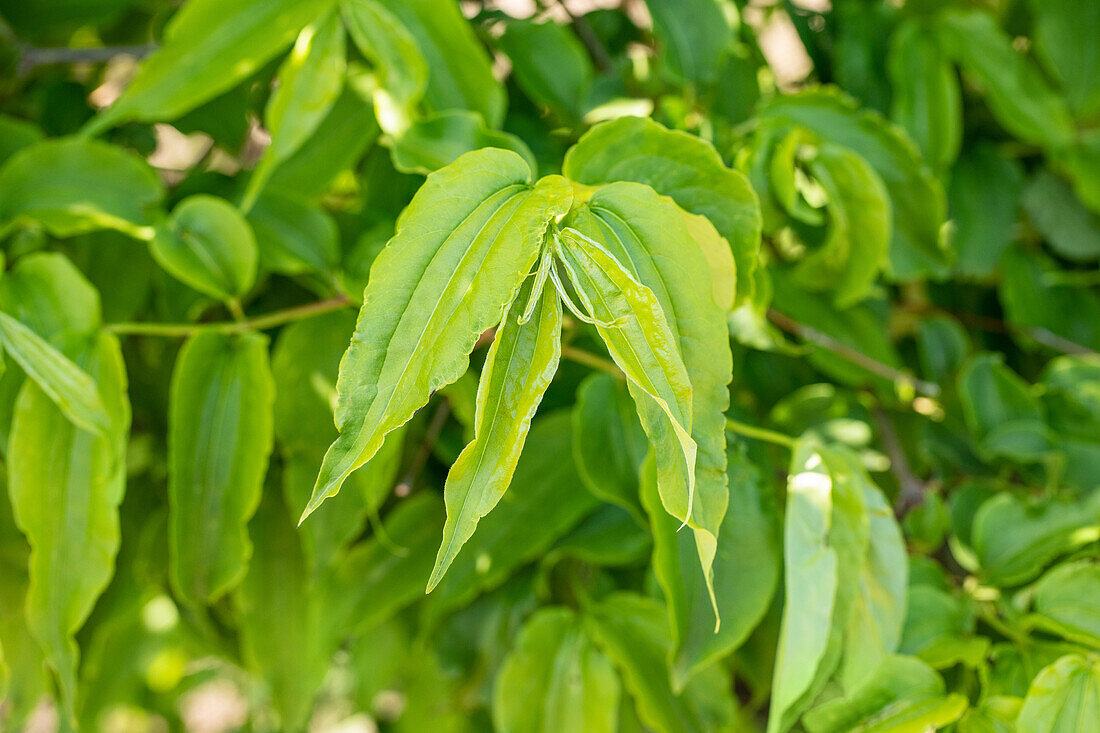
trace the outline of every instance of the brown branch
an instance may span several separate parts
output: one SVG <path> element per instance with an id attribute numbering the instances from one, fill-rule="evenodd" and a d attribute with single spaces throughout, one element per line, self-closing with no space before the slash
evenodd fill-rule
<path id="1" fill-rule="evenodd" d="M 883 448 L 890 461 L 892 472 L 898 480 L 899 490 L 894 507 L 896 516 L 901 519 L 910 511 L 923 503 L 929 484 L 916 476 L 912 469 L 907 456 L 891 419 L 881 407 L 877 406 L 871 411 L 880 434 Z"/>
<path id="2" fill-rule="evenodd" d="M 25 47 L 18 66 L 18 73 L 23 76 L 39 66 L 62 64 L 89 63 L 104 63 L 118 56 L 126 55 L 141 59 L 157 49 L 157 43 L 148 43 L 139 45 L 78 48 L 39 48 L 31 46 Z"/>
<path id="3" fill-rule="evenodd" d="M 918 378 L 866 355 L 814 328 L 801 323 L 770 308 L 767 313 L 768 319 L 782 329 L 832 353 L 878 376 L 895 383 L 911 384 L 915 390 L 929 397 L 937 397 L 941 391 L 939 385 Z"/>
<path id="4" fill-rule="evenodd" d="M 575 33 L 585 47 L 599 71 L 604 72 L 609 71 L 612 67 L 612 62 L 608 52 L 586 19 L 582 16 L 575 15 L 568 7 L 565 0 L 556 0 L 557 3 L 569 17 L 573 29 Z"/>
<path id="5" fill-rule="evenodd" d="M 433 416 L 426 430 L 420 445 L 405 474 L 394 488 L 394 495 L 401 499 L 407 496 L 411 493 L 412 488 L 426 464 L 432 448 L 451 412 L 450 402 L 444 399 Z"/>
<path id="6" fill-rule="evenodd" d="M 220 333 L 238 333 L 250 330 L 264 330 L 307 318 L 342 309 L 353 305 L 352 301 L 344 295 L 333 298 L 297 306 L 250 318 L 225 322 L 199 323 L 160 323 L 134 322 L 107 324 L 104 330 L 121 335 L 141 335 L 165 337 L 188 337 L 199 331 L 210 331 Z"/>

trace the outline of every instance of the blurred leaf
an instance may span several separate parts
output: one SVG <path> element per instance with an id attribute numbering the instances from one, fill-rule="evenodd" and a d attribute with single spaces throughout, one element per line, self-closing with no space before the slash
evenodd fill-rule
<path id="1" fill-rule="evenodd" d="M 257 244 L 249 222 L 234 207 L 224 200 L 210 195 L 198 194 L 187 198 L 177 205 L 150 245 L 152 254 L 159 264 L 174 277 L 203 293 L 225 301 L 245 294 L 255 283 L 258 255 Z"/>
<path id="2" fill-rule="evenodd" d="M 1032 178 L 1024 190 L 1021 203 L 1031 222 L 1057 254 L 1070 260 L 1085 261 L 1100 259 L 1100 217 L 1087 210 L 1075 196 L 1071 186 L 1047 169 L 1041 169 Z"/>
<path id="3" fill-rule="evenodd" d="M 174 588 L 187 603 L 200 604 L 211 603 L 240 582 L 253 551 L 247 530 L 248 521 L 258 506 L 272 444 L 272 403 L 274 396 L 265 337 L 254 332 L 233 336 L 207 332 L 194 335 L 181 349 L 172 377 L 169 420 L 169 479 L 171 575 Z"/>
<path id="4" fill-rule="evenodd" d="M 332 272 L 340 262 L 340 249 L 336 224 L 325 211 L 296 197 L 277 192 L 265 192 L 256 201 L 248 212 L 247 219 L 255 237 L 260 265 L 281 274 L 324 273 Z"/>
<path id="5" fill-rule="evenodd" d="M 1070 0 L 1054 3 L 1031 0 L 1028 5 L 1035 17 L 1033 34 L 1037 56 L 1065 90 L 1068 104 L 1077 117 L 1090 118 L 1100 113 L 1100 91 L 1096 86 L 1096 80 L 1100 74 L 1100 57 L 1093 33 L 1100 25 L 1100 6 L 1088 0 Z"/>
<path id="6" fill-rule="evenodd" d="M 504 33 L 499 40 L 500 47 L 512 62 L 512 72 L 519 87 L 538 105 L 548 109 L 566 121 L 575 122 L 582 118 L 586 110 L 595 70 L 586 50 L 570 28 L 554 21 L 535 22 L 522 20 L 514 20 L 506 24 Z"/>
<path id="7" fill-rule="evenodd" d="M 463 110 L 450 110 L 429 115 L 415 121 L 397 138 L 392 151 L 395 168 L 402 173 L 415 173 L 426 174 L 449 165 L 464 153 L 486 147 L 499 148 L 515 152 L 524 158 L 532 171 L 536 170 L 536 161 L 526 144 L 515 135 L 487 128 L 479 113 Z"/>
<path id="8" fill-rule="evenodd" d="M 620 686 L 618 677 L 608 658 L 596 648 L 585 627 L 571 610 L 564 608 L 544 608 L 527 621 L 498 674 L 494 688 L 493 709 L 495 728 L 503 733 L 554 733 L 567 730 L 597 733 L 614 733 L 617 729 Z"/>
<path id="9" fill-rule="evenodd" d="M 952 242 L 958 255 L 955 267 L 961 275 L 985 279 L 993 274 L 1004 251 L 1011 246 L 1015 233 L 1016 218 L 1023 182 L 1023 172 L 1019 163 L 987 145 L 976 145 L 969 148 L 956 163 L 951 172 L 951 181 L 948 193 L 950 214 L 955 227 L 952 236 Z"/>
<path id="10" fill-rule="evenodd" d="M 1034 587 L 1034 610 L 1036 615 L 1031 617 L 1036 625 L 1061 636 L 1071 641 L 1100 649 L 1100 567 L 1093 562 L 1085 560 L 1064 564 L 1046 573 Z"/>
<path id="11" fill-rule="evenodd" d="M 1100 663 L 1095 656 L 1067 655 L 1042 670 L 1032 682 L 1016 723 L 1019 733 L 1065 733 L 1087 729 L 1087 721 L 1100 720 Z"/>
<path id="12" fill-rule="evenodd" d="M 1059 346 L 1067 346 L 1056 339 L 1063 339 L 1072 343 L 1068 348 L 1075 351 L 1085 348 L 1096 350 L 1100 349 L 1100 297 L 1090 290 L 1056 283 L 1051 280 L 1058 273 L 1053 260 L 1037 252 L 1009 250 L 1002 260 L 1003 275 L 999 295 L 1008 321 L 1015 326 L 1032 328 L 1039 331 L 1035 338 L 1050 344 L 1053 339 Z"/>
<path id="13" fill-rule="evenodd" d="M 66 237 L 103 228 L 114 229 L 140 239 L 151 238 L 150 225 L 156 223 L 164 191 L 152 169 L 140 158 L 115 146 L 97 141 L 76 138 L 46 140 L 25 148 L 8 159 L 0 170 L 0 236 L 14 228 L 30 222 L 38 223 L 55 236 Z"/>
<path id="14" fill-rule="evenodd" d="M 668 70 L 674 78 L 690 85 L 699 86 L 715 82 L 721 61 L 733 41 L 733 32 L 722 3 L 717 0 L 645 0 L 653 21 L 654 33 L 657 37 L 661 56 Z"/>

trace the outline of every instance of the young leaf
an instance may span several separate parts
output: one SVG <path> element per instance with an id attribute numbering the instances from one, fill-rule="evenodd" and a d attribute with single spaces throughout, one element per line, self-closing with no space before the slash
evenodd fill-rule
<path id="1" fill-rule="evenodd" d="M 648 185 L 661 195 L 669 196 L 686 211 L 707 217 L 728 243 L 736 263 L 737 299 L 739 304 L 752 294 L 753 273 L 757 266 L 762 222 L 758 200 L 745 175 L 726 167 L 716 150 L 707 142 L 686 133 L 670 130 L 647 118 L 625 117 L 597 125 L 584 135 L 566 154 L 562 169 L 565 176 L 584 184 L 597 185 L 620 181 L 631 181 Z"/>
<path id="2" fill-rule="evenodd" d="M 0 235 L 12 228 L 27 222 L 37 222 L 56 237 L 67 237 L 99 229 L 115 229 L 138 239 L 149 239 L 152 235 L 151 225 L 162 215 L 158 210 L 164 195 L 163 187 L 151 167 L 138 157 L 115 146 L 98 141 L 72 138 L 47 140 L 24 149 L 10 158 L 0 170 Z"/>
<path id="3" fill-rule="evenodd" d="M 213 601 L 237 584 L 243 575 L 252 550 L 247 531 L 248 520 L 256 510 L 272 444 L 272 416 L 273 388 L 268 361 L 266 337 L 252 333 L 234 336 L 202 332 L 189 340 L 180 351 L 172 378 L 169 419 L 169 534 L 171 583 L 187 603 L 204 604 Z"/>
<path id="4" fill-rule="evenodd" d="M 0 344 L 5 351 L 76 426 L 86 431 L 98 434 L 104 433 L 110 425 L 110 420 L 94 380 L 59 351 L 29 328 L 5 313 L 0 312 Z"/>
<path id="5" fill-rule="evenodd" d="M 246 294 L 255 281 L 258 255 L 255 237 L 247 221 L 237 209 L 224 200 L 210 195 L 199 194 L 187 198 L 176 206 L 168 220 L 158 231 L 150 246 L 152 255 L 163 268 L 176 278 L 199 291 L 216 298 L 227 300 Z"/>
<path id="6" fill-rule="evenodd" d="M 376 115 L 383 130 L 392 134 L 401 134 L 412 122 L 427 85 L 428 67 L 416 39 L 395 15 L 383 3 L 372 0 L 341 0 L 341 10 L 346 28 L 359 50 L 373 65 L 378 78 L 378 86 L 373 95 Z"/>
<path id="7" fill-rule="evenodd" d="M 611 663 L 594 645 L 583 625 L 572 610 L 565 608 L 546 608 L 539 611 L 525 623 L 509 654 L 502 664 L 494 685 L 492 710 L 495 728 L 503 733 L 556 733 L 560 731 L 582 731 L 596 733 L 615 733 L 618 729 L 620 681 Z"/>
<path id="8" fill-rule="evenodd" d="M 8 448 L 11 501 L 16 522 L 31 546 L 26 612 L 27 625 L 57 677 L 63 714 L 72 722 L 75 713 L 78 653 L 74 637 L 112 576 L 120 539 L 118 512 L 125 486 L 125 452 L 130 423 L 124 366 L 118 342 L 113 336 L 103 334 L 77 358 L 77 363 L 96 379 L 110 422 L 105 433 L 93 434 L 74 426 L 35 383 L 26 381 L 16 402 Z"/>
<path id="9" fill-rule="evenodd" d="M 691 436 L 692 416 L 692 386 L 675 337 L 653 292 L 641 284 L 610 254 L 593 240 L 569 228 L 561 232 L 558 251 L 580 298 L 594 320 L 611 356 L 629 380 L 642 424 L 656 452 L 658 486 L 666 511 L 694 529 L 704 572 L 709 578 L 721 513 L 714 515 L 710 501 L 695 502 L 697 444 Z M 727 496 L 722 496 L 722 514 Z"/>
<path id="10" fill-rule="evenodd" d="M 280 67 L 278 74 L 278 86 L 268 101 L 263 120 L 272 139 L 249 180 L 241 208 L 248 211 L 265 185 L 270 173 L 278 163 L 290 157 L 313 133 L 337 100 L 344 84 L 346 51 L 345 35 L 339 14 L 329 10 L 302 30 L 290 54 Z"/>
<path id="11" fill-rule="evenodd" d="M 406 422 L 428 399 L 431 392 L 457 379 L 466 371 L 469 354 L 481 333 L 498 323 L 504 306 L 510 301 L 535 260 L 548 223 L 569 209 L 572 189 L 560 178 L 545 178 L 532 189 L 527 165 L 517 154 L 492 148 L 465 154 L 453 164 L 430 175 L 399 220 L 397 233 L 375 261 L 355 334 L 341 364 L 335 420 L 341 433 L 326 455 L 306 515 L 335 493 L 350 473 L 367 462 L 380 447 L 386 434 Z"/>
<path id="12" fill-rule="evenodd" d="M 441 544 L 427 588 L 429 592 L 437 585 L 462 546 L 473 534 L 479 520 L 490 512 L 507 490 L 524 444 L 534 413 L 557 369 L 560 353 L 561 323 L 561 303 L 554 286 L 530 278 L 506 312 L 487 355 L 478 389 L 473 441 L 459 455 L 448 474 L 444 490 L 448 513 Z M 529 299 L 536 299 L 529 321 L 521 323 L 528 315 L 525 311 Z"/>
<path id="13" fill-rule="evenodd" d="M 166 29 L 160 49 L 143 62 L 137 75 L 116 102 L 85 127 L 85 134 L 96 134 L 110 127 L 130 120 L 151 121 L 173 119 L 228 90 L 250 76 L 277 54 L 291 44 L 302 28 L 319 17 L 334 4 L 334 0 L 192 0 L 174 14 Z"/>

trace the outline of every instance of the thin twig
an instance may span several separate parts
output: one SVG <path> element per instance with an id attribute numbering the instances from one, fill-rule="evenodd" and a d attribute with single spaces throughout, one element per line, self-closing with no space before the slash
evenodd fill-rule
<path id="1" fill-rule="evenodd" d="M 332 298 L 289 308 L 258 316 L 237 321 L 202 323 L 150 323 L 134 322 L 109 324 L 104 327 L 107 331 L 121 335 L 141 335 L 174 338 L 187 337 L 201 331 L 207 331 L 219 333 L 238 333 L 251 330 L 264 330 L 307 318 L 342 309 L 352 305 L 352 301 L 344 295 Z"/>
<path id="2" fill-rule="evenodd" d="M 875 406 L 872 412 L 881 437 L 883 448 L 890 461 L 892 472 L 898 480 L 899 490 L 894 507 L 896 516 L 900 519 L 924 502 L 925 495 L 929 490 L 929 484 L 916 476 L 912 469 L 898 435 L 890 418 L 881 407 Z"/>
<path id="3" fill-rule="evenodd" d="M 769 320 L 784 330 L 829 351 L 842 358 L 874 374 L 897 384 L 909 384 L 918 392 L 930 397 L 938 396 L 941 390 L 937 384 L 920 379 L 868 356 L 816 329 L 801 323 L 770 308 L 767 314 Z"/>
<path id="4" fill-rule="evenodd" d="M 158 44 L 151 43 L 138 45 L 78 48 L 40 48 L 29 46 L 23 50 L 18 69 L 21 76 L 40 66 L 62 64 L 87 63 L 101 63 L 109 61 L 117 56 L 126 55 L 141 59 L 156 50 Z"/>
<path id="5" fill-rule="evenodd" d="M 561 7 L 568 16 L 574 31 L 592 58 L 598 70 L 602 72 L 609 71 L 612 67 L 610 55 L 585 18 L 574 14 L 568 7 L 565 0 L 556 0 L 557 4 Z"/>
<path id="6" fill-rule="evenodd" d="M 426 430 L 417 452 L 414 456 L 406 473 L 395 487 L 394 492 L 395 496 L 402 498 L 408 496 L 425 465 L 438 436 L 450 415 L 451 409 L 449 401 L 444 399 L 433 416 Z"/>
<path id="7" fill-rule="evenodd" d="M 730 431 L 749 438 L 764 441 L 790 449 L 794 448 L 795 440 L 791 436 L 769 429 L 751 425 L 728 418 L 726 418 L 726 429 Z"/>
<path id="8" fill-rule="evenodd" d="M 578 348 L 567 345 L 561 346 L 561 354 L 562 358 L 600 370 L 618 378 L 626 377 L 622 371 L 614 362 Z"/>

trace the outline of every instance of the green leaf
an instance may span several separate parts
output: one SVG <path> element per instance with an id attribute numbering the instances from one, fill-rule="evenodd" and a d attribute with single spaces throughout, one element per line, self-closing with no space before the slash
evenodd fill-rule
<path id="1" fill-rule="evenodd" d="M 958 722 L 957 729 L 960 733 L 1017 733 L 1016 722 L 1023 702 L 1020 698 L 999 695 L 987 697 L 978 707 L 971 707 Z"/>
<path id="2" fill-rule="evenodd" d="M 38 223 L 56 237 L 67 237 L 99 229 L 115 229 L 138 239 L 150 239 L 165 191 L 151 167 L 138 157 L 115 146 L 92 140 L 70 138 L 46 140 L 24 149 L 12 156 L 0 170 L 0 236 L 12 228 L 31 222 Z"/>
<path id="3" fill-rule="evenodd" d="M 729 449 L 727 463 L 730 491 L 730 505 L 721 526 L 714 564 L 715 595 L 722 626 L 714 633 L 712 622 L 716 616 L 698 560 L 693 538 L 678 531 L 678 523 L 660 507 L 652 461 L 648 462 L 642 481 L 642 499 L 649 513 L 654 543 L 653 566 L 668 605 L 674 640 L 670 661 L 674 689 L 681 690 L 691 678 L 713 661 L 727 656 L 741 645 L 763 617 L 772 599 L 779 580 L 779 538 L 775 509 L 764 489 L 759 472 L 741 450 Z"/>
<path id="4" fill-rule="evenodd" d="M 1064 100 L 1048 84 L 1038 68 L 1024 55 L 1016 51 L 1008 34 L 998 27 L 995 18 L 987 12 L 976 10 L 949 9 L 940 16 L 937 29 L 943 48 L 985 92 L 985 99 L 998 122 L 1013 135 L 1026 142 L 1050 146 L 1068 143 L 1073 133 L 1073 124 Z"/>
<path id="5" fill-rule="evenodd" d="M 534 414 L 557 369 L 559 360 L 562 316 L 560 299 L 554 287 L 531 278 L 505 313 L 486 358 L 478 388 L 474 438 L 461 452 L 449 471 L 444 489 L 448 515 L 439 552 L 427 588 L 429 593 L 438 584 L 463 545 L 473 534 L 479 521 L 489 513 L 505 493 L 513 475 Z M 528 299 L 537 299 L 529 320 L 522 324 Z"/>
<path id="6" fill-rule="evenodd" d="M 626 375 L 643 426 L 656 452 L 658 486 L 665 511 L 693 528 L 703 569 L 709 589 L 718 528 L 729 494 L 723 481 L 710 483 L 696 500 L 696 467 L 697 445 L 691 434 L 692 426 L 693 388 L 679 350 L 678 342 L 653 291 L 641 284 L 604 248 L 578 231 L 566 228 L 561 234 L 557 251 L 583 304 L 598 324 L 598 331 L 614 361 Z M 709 289 L 702 294 L 709 299 Z"/>
<path id="7" fill-rule="evenodd" d="M 382 128 L 392 134 L 402 134 L 415 117 L 417 107 L 426 89 L 428 78 L 427 62 L 418 45 L 417 39 L 383 3 L 370 0 L 341 0 L 341 10 L 346 28 L 359 50 L 373 65 L 379 83 L 373 94 L 376 115 Z"/>
<path id="8" fill-rule="evenodd" d="M 652 543 L 648 530 L 643 528 L 631 513 L 618 506 L 605 503 L 582 521 L 547 552 L 542 561 L 543 568 L 549 568 L 563 559 L 574 559 L 600 567 L 615 567 L 641 565 L 649 558 Z"/>
<path id="9" fill-rule="evenodd" d="M 654 33 L 658 40 L 662 59 L 674 78 L 690 85 L 704 85 L 715 81 L 723 59 L 734 40 L 732 28 L 724 7 L 718 0 L 645 0 L 652 17 Z"/>
<path id="10" fill-rule="evenodd" d="M 480 522 L 476 530 L 427 601 L 425 612 L 428 625 L 446 613 L 463 606 L 482 592 L 498 587 L 522 565 L 542 557 L 555 540 L 566 533 L 597 506 L 597 500 L 585 489 L 570 455 L 572 440 L 570 416 L 567 412 L 556 412 L 534 420 L 510 487 L 493 511 Z"/>
<path id="11" fill-rule="evenodd" d="M 479 113 L 463 110 L 450 110 L 429 115 L 412 123 L 395 142 L 392 153 L 395 168 L 400 172 L 426 174 L 449 165 L 464 153 L 486 147 L 494 147 L 512 151 L 522 156 L 532 170 L 536 170 L 536 162 L 533 155 L 525 143 L 515 135 L 487 128 Z"/>
<path id="12" fill-rule="evenodd" d="M 321 642 L 321 609 L 312 590 L 309 569 L 293 522 L 279 492 L 268 490 L 248 527 L 255 549 L 246 573 L 233 594 L 241 639 L 242 654 L 247 670 L 264 682 L 285 729 L 300 730 L 304 725 L 316 693 L 328 668 L 330 660 Z"/>
<path id="13" fill-rule="evenodd" d="M 512 63 L 512 73 L 516 83 L 536 105 L 550 110 L 567 122 L 575 122 L 582 119 L 588 105 L 588 99 L 595 74 L 595 69 L 587 51 L 570 28 L 552 20 L 541 22 L 513 20 L 506 24 L 505 29 L 498 42 L 500 47 Z"/>
<path id="14" fill-rule="evenodd" d="M 571 609 L 550 607 L 539 610 L 525 624 L 499 671 L 494 685 L 492 710 L 495 728 L 503 733 L 555 733 L 559 731 L 583 731 L 595 733 L 615 733 L 618 729 L 619 679 L 610 661 L 594 644 L 580 620 Z"/>
<path id="15" fill-rule="evenodd" d="M 130 421 L 124 365 L 118 342 L 114 337 L 105 333 L 82 351 L 75 361 L 96 380 L 111 423 L 103 434 L 92 434 L 75 427 L 34 382 L 25 382 L 16 402 L 8 451 L 11 501 L 16 522 L 31 546 L 26 612 L 26 623 L 58 680 L 62 713 L 72 722 L 75 712 L 78 652 L 74 638 L 112 576 L 120 539 L 118 510 L 125 488 L 125 453 Z"/>
<path id="16" fill-rule="evenodd" d="M 1096 539 L 1100 532 L 1100 494 L 1073 502 L 1052 500 L 1034 507 L 1008 493 L 1001 493 L 985 501 L 975 516 L 972 531 L 972 544 L 986 581 L 997 587 L 1010 587 L 1024 583 L 1036 577 L 1048 563 L 1079 546 Z"/>
<path id="17" fill-rule="evenodd" d="M 235 336 L 206 332 L 192 337 L 180 351 L 172 378 L 169 415 L 168 491 L 170 510 L 169 535 L 172 584 L 186 603 L 208 604 L 236 585 L 243 576 L 253 549 L 247 533 L 247 523 L 257 507 L 272 445 L 272 416 L 273 386 L 268 361 L 266 337 L 252 332 Z"/>
<path id="18" fill-rule="evenodd" d="M 645 522 L 638 495 L 638 475 L 649 447 L 648 439 L 638 420 L 635 408 L 624 381 L 603 373 L 593 373 L 583 381 L 577 391 L 577 399 L 573 414 L 573 455 L 584 484 L 598 499 L 625 507 L 639 522 Z"/>
<path id="19" fill-rule="evenodd" d="M 85 129 L 85 134 L 96 134 L 108 128 L 130 120 L 150 121 L 174 119 L 235 86 L 252 75 L 277 54 L 289 47 L 303 27 L 319 17 L 333 5 L 333 0 L 193 0 L 176 12 L 168 24 L 159 50 L 143 62 L 137 75 L 114 104 L 94 119 Z"/>
<path id="20" fill-rule="evenodd" d="M 667 621 L 667 613 L 659 602 L 632 593 L 618 592 L 610 595 L 586 609 L 585 624 L 591 636 L 620 671 L 624 684 L 634 699 L 638 716 L 645 725 L 660 733 L 680 733 L 729 730 L 733 722 L 734 710 L 728 674 L 718 665 L 712 665 L 695 677 L 679 695 L 672 691 L 669 681 L 667 658 L 672 646 Z"/>
<path id="21" fill-rule="evenodd" d="M 686 211 L 708 217 L 731 247 L 736 266 L 738 304 L 752 295 L 752 274 L 757 265 L 762 223 L 758 199 L 745 175 L 726 167 L 717 152 L 709 143 L 686 133 L 669 130 L 647 118 L 624 117 L 592 127 L 566 154 L 562 169 L 565 176 L 584 184 L 597 185 L 619 181 L 632 181 L 648 185 L 660 194 L 670 197 Z"/>
<path id="22" fill-rule="evenodd" d="M 958 392 L 967 426 L 976 440 L 979 451 L 987 451 L 992 455 L 1003 454 L 990 439 L 997 430 L 1002 430 L 1007 426 L 1034 426 L 1041 427 L 1043 419 L 1040 402 L 1027 383 L 1003 363 L 1003 355 L 990 353 L 974 355 L 961 369 L 958 378 Z"/>
<path id="23" fill-rule="evenodd" d="M 940 231 L 946 217 L 944 192 L 922 159 L 916 147 L 902 132 L 875 113 L 858 109 L 852 99 L 828 87 L 776 97 L 759 110 L 760 122 L 803 126 L 823 140 L 848 148 L 863 157 L 879 175 L 889 193 L 893 210 L 893 232 L 890 247 L 888 272 L 894 280 L 909 280 L 929 275 L 945 276 L 951 257 Z"/>
<path id="24" fill-rule="evenodd" d="M 1052 259 L 1037 251 L 1012 248 L 1002 258 L 1002 279 L 999 295 L 1009 323 L 1037 332 L 1035 338 L 1042 338 L 1048 342 L 1053 339 L 1062 348 L 1065 342 L 1057 342 L 1058 337 L 1073 343 L 1070 350 L 1100 349 L 1100 297 L 1091 290 L 1059 283 L 1055 279 L 1060 273 Z"/>
<path id="25" fill-rule="evenodd" d="M 1014 240 L 1017 215 L 1023 183 L 1023 171 L 1019 162 L 1003 154 L 989 144 L 978 144 L 969 148 L 953 167 L 948 195 L 950 213 L 955 228 L 951 238 L 957 254 L 956 271 L 964 277 L 989 278 L 998 266 L 1001 256 Z"/>
<path id="26" fill-rule="evenodd" d="M 270 142 L 252 174 L 243 198 L 242 210 L 249 211 L 275 166 L 295 153 L 317 128 L 336 102 L 344 85 L 346 56 L 346 40 L 339 14 L 329 10 L 301 31 L 291 52 L 280 67 L 277 75 L 278 85 L 268 101 L 264 116 L 265 126 L 270 135 Z"/>
<path id="27" fill-rule="evenodd" d="M 1100 649 L 1100 567 L 1088 559 L 1064 564 L 1046 573 L 1034 587 L 1034 614 L 1031 618 L 1035 624 L 1074 642 Z"/>
<path id="28" fill-rule="evenodd" d="M 1087 119 L 1100 113 L 1100 92 L 1095 83 L 1100 73 L 1100 52 L 1095 42 L 1095 31 L 1100 25 L 1100 6 L 1089 0 L 1066 0 L 1056 3 L 1031 0 L 1028 5 L 1034 17 L 1034 25 L 1032 36 L 1037 57 L 1065 91 L 1067 102 L 1077 118 Z"/>
<path id="29" fill-rule="evenodd" d="M 245 294 L 255 282 L 258 257 L 257 245 L 252 229 L 242 214 L 225 200 L 205 194 L 196 194 L 180 202 L 150 244 L 152 254 L 159 264 L 174 277 L 205 294 L 225 301 Z"/>
<path id="30" fill-rule="evenodd" d="M 805 726 L 810 733 L 886 733 L 921 733 L 948 725 L 958 719 L 967 708 L 968 702 L 964 696 L 957 694 L 946 695 L 944 682 L 934 670 L 916 658 L 899 656 L 886 656 L 870 676 L 848 696 L 826 702 L 805 714 Z"/>
<path id="31" fill-rule="evenodd" d="M 424 100 L 431 110 L 466 109 L 480 113 L 490 127 L 498 128 L 503 120 L 506 103 L 503 87 L 493 78 L 490 56 L 479 41 L 454 0 L 376 0 L 401 22 L 415 40 L 428 65 L 428 78 Z"/>
<path id="32" fill-rule="evenodd" d="M 382 529 L 365 542 L 353 546 L 319 581 L 323 619 L 331 651 L 335 652 L 345 637 L 369 631 L 421 597 L 431 569 L 438 540 L 444 519 L 443 503 L 435 492 L 421 492 L 400 502 L 386 515 Z"/>
<path id="33" fill-rule="evenodd" d="M 1088 729 L 1089 721 L 1100 721 L 1100 659 L 1093 655 L 1084 656 L 1074 654 L 1065 656 L 1043 669 L 1032 682 L 1016 723 L 1019 733 L 1074 733 Z"/>
<path id="34" fill-rule="evenodd" d="M 865 298 L 870 292 L 879 273 L 886 265 L 892 226 L 892 215 L 888 194 L 881 179 L 862 157 L 842 147 L 826 143 L 820 147 L 811 165 L 814 176 L 828 196 L 826 207 L 829 217 L 827 236 L 823 244 L 798 262 L 793 274 L 796 282 L 811 290 L 832 290 L 837 308 L 845 308 Z"/>
<path id="35" fill-rule="evenodd" d="M 4 350 L 75 425 L 83 430 L 101 435 L 109 428 L 111 419 L 106 410 L 94 380 L 59 351 L 29 328 L 5 313 L 0 312 L 0 344 Z"/>
<path id="36" fill-rule="evenodd" d="M 255 238 L 260 265 L 275 272 L 289 275 L 333 272 L 339 263 L 341 255 L 337 227 L 331 216 L 319 207 L 294 196 L 268 191 L 259 197 L 248 212 L 247 219 Z"/>
<path id="37" fill-rule="evenodd" d="M 337 492 L 349 474 L 372 458 L 387 433 L 405 423 L 428 399 L 431 392 L 456 380 L 467 370 L 469 353 L 482 333 L 499 322 L 504 305 L 510 302 L 536 257 L 548 223 L 567 210 L 572 200 L 566 183 L 561 178 L 545 178 L 532 189 L 526 163 L 514 153 L 492 148 L 466 154 L 449 166 L 429 176 L 399 220 L 397 233 L 374 263 L 356 332 L 341 365 L 335 418 L 341 434 L 326 455 L 306 515 Z"/>
<path id="38" fill-rule="evenodd" d="M 937 170 L 944 170 L 952 164 L 958 155 L 962 138 L 962 102 L 960 86 L 954 70 L 933 32 L 918 22 L 911 20 L 901 24 L 891 37 L 887 65 L 893 91 L 891 119 L 903 128 L 916 143 L 925 159 Z"/>
<path id="39" fill-rule="evenodd" d="M 65 255 L 53 252 L 35 252 L 19 259 L 13 268 L 0 278 L 0 309 L 30 328 L 41 337 L 55 345 L 64 345 L 72 340 L 90 336 L 102 326 L 100 298 L 96 290 Z"/>
<path id="40" fill-rule="evenodd" d="M 1070 260 L 1085 261 L 1100 259 L 1100 217 L 1088 210 L 1075 195 L 1069 184 L 1046 168 L 1037 172 L 1024 189 L 1021 203 L 1031 222 L 1057 254 Z"/>
<path id="41" fill-rule="evenodd" d="M 41 141 L 44 137 L 43 133 L 35 124 L 4 114 L 0 114 L 0 166 L 16 153 Z"/>

